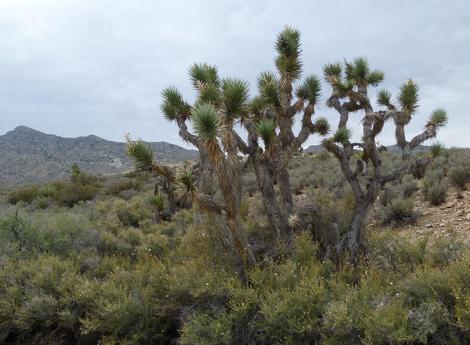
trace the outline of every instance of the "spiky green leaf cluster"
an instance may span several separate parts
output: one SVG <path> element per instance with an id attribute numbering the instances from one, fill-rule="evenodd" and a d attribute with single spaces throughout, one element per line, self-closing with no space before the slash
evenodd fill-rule
<path id="1" fill-rule="evenodd" d="M 220 102 L 221 98 L 221 92 L 220 88 L 216 85 L 211 83 L 207 84 L 206 84 L 200 89 L 199 94 L 198 102 L 203 102 L 208 103 L 217 104 Z"/>
<path id="2" fill-rule="evenodd" d="M 139 171 L 150 171 L 153 165 L 154 159 L 153 151 L 149 145 L 140 140 L 136 140 L 138 141 L 129 142 L 127 146 L 127 152 L 130 157 L 134 160 L 136 169 Z"/>
<path id="3" fill-rule="evenodd" d="M 388 107 L 390 104 L 391 97 L 391 93 L 389 91 L 385 90 L 380 90 L 377 97 L 377 103 L 382 106 Z"/>
<path id="4" fill-rule="evenodd" d="M 280 86 L 278 78 L 274 74 L 270 72 L 262 72 L 258 78 L 258 87 L 259 93 L 264 103 L 269 105 L 278 106 L 280 103 Z"/>
<path id="5" fill-rule="evenodd" d="M 258 95 L 257 97 L 252 98 L 248 105 L 248 106 L 250 113 L 257 115 L 260 115 L 264 108 L 265 104 L 262 97 Z"/>
<path id="6" fill-rule="evenodd" d="M 246 113 L 247 109 L 248 95 L 248 84 L 242 80 L 229 78 L 223 81 L 223 98 L 226 115 L 232 118 L 237 118 L 241 116 Z"/>
<path id="7" fill-rule="evenodd" d="M 433 158 L 436 158 L 443 155 L 445 152 L 445 147 L 441 144 L 437 142 L 433 143 L 430 148 L 430 153 Z"/>
<path id="8" fill-rule="evenodd" d="M 273 141 L 276 135 L 276 123 L 271 119 L 263 119 L 256 125 L 256 129 L 258 134 L 264 142 L 265 146 L 269 146 Z"/>
<path id="9" fill-rule="evenodd" d="M 192 110 L 192 117 L 193 121 L 194 129 L 197 135 L 206 140 L 211 141 L 216 140 L 218 132 L 219 126 L 219 118 L 212 104 L 203 102 L 196 105 Z"/>
<path id="10" fill-rule="evenodd" d="M 165 207 L 165 198 L 163 194 L 159 193 L 156 194 L 150 198 L 150 203 L 154 206 L 160 211 L 163 211 Z"/>
<path id="11" fill-rule="evenodd" d="M 300 32 L 292 27 L 287 26 L 278 36 L 276 42 L 276 49 L 279 55 L 283 55 L 291 57 L 300 55 Z"/>
<path id="12" fill-rule="evenodd" d="M 440 128 L 445 126 L 447 124 L 448 120 L 448 116 L 446 110 L 442 108 L 437 108 L 439 109 L 434 110 L 432 114 L 430 119 L 429 124 L 435 126 L 436 128 Z"/>
<path id="13" fill-rule="evenodd" d="M 353 64 L 348 64 L 347 73 L 347 79 L 353 79 L 358 81 L 361 80 L 366 80 L 369 75 L 370 71 L 368 62 L 366 58 L 362 57 L 359 57 L 354 59 Z"/>
<path id="14" fill-rule="evenodd" d="M 193 176 L 191 172 L 187 170 L 182 170 L 179 174 L 177 178 L 177 181 L 179 185 L 183 188 L 185 192 L 191 193 L 195 192 L 196 188 L 195 183 L 194 185 L 194 180 Z"/>
<path id="15" fill-rule="evenodd" d="M 373 86 L 376 86 L 384 80 L 384 72 L 379 70 L 375 70 L 371 72 L 370 72 L 367 79 L 368 83 Z"/>
<path id="16" fill-rule="evenodd" d="M 343 94 L 345 94 L 351 90 L 352 90 L 356 83 L 355 80 L 351 79 L 350 79 L 345 82 L 338 81 L 334 83 L 334 86 L 338 88 L 339 91 Z"/>
<path id="17" fill-rule="evenodd" d="M 344 145 L 344 144 L 348 143 L 351 137 L 351 130 L 345 127 L 341 128 L 339 128 L 335 133 L 333 137 L 333 141 L 340 143 Z"/>
<path id="18" fill-rule="evenodd" d="M 300 32 L 294 28 L 286 27 L 279 35 L 276 42 L 276 49 L 279 54 L 275 62 L 278 70 L 280 74 L 287 77 L 292 80 L 295 80 L 299 78 L 301 74 L 302 66 L 300 59 Z"/>
<path id="19" fill-rule="evenodd" d="M 307 100 L 310 104 L 316 104 L 320 95 L 321 89 L 321 81 L 317 76 L 313 75 L 306 78 L 304 82 L 298 87 L 296 91 L 296 95 L 299 99 L 303 100 Z"/>
<path id="20" fill-rule="evenodd" d="M 315 132 L 323 136 L 329 133 L 330 129 L 330 125 L 326 118 L 322 117 L 321 117 L 317 119 L 314 124 Z"/>
<path id="21" fill-rule="evenodd" d="M 185 103 L 181 94 L 175 87 L 170 86 L 162 91 L 163 102 L 161 106 L 161 109 L 166 119 L 172 121 L 178 116 L 182 114 L 188 113 L 188 107 L 186 103 Z"/>
<path id="22" fill-rule="evenodd" d="M 323 68 L 324 76 L 326 80 L 330 81 L 331 79 L 340 80 L 342 77 L 342 64 L 339 62 L 333 62 L 335 63 L 330 63 L 325 65 Z"/>
<path id="23" fill-rule="evenodd" d="M 400 92 L 398 98 L 399 103 L 403 110 L 405 110 L 411 113 L 414 113 L 418 107 L 418 88 L 416 84 L 410 79 L 400 87 Z"/>
<path id="24" fill-rule="evenodd" d="M 190 68 L 188 73 L 195 89 L 199 89 L 201 85 L 213 84 L 220 87 L 220 80 L 218 74 L 218 70 L 216 66 L 210 65 L 206 63 L 194 63 Z"/>

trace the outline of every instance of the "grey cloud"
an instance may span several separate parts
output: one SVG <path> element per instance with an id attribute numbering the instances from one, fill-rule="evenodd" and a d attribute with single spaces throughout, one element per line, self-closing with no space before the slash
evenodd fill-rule
<path id="1" fill-rule="evenodd" d="M 468 119 L 470 84 L 464 77 L 470 73 L 468 59 L 470 48 L 470 3 L 466 1 L 337 1 L 333 3 L 328 1 L 178 1 L 44 0 L 40 2 L 21 0 L 2 0 L 0 7 L 0 134 L 18 125 L 26 125 L 48 132 L 66 136 L 95 134 L 113 140 L 122 140 L 124 132 L 149 140 L 161 140 L 182 144 L 175 127 L 162 118 L 159 108 L 161 90 L 170 84 L 178 87 L 189 100 L 193 99 L 193 92 L 187 79 L 187 69 L 192 63 L 205 61 L 219 65 L 222 75 L 237 76 L 249 81 L 254 94 L 258 72 L 273 68 L 274 49 L 273 42 L 278 32 L 287 24 L 298 28 L 302 34 L 305 73 L 321 74 L 321 66 L 326 62 L 367 55 L 373 67 L 383 69 L 386 74 L 385 88 L 396 92 L 400 84 L 411 76 L 420 84 L 421 107 L 410 128 L 409 136 L 419 132 L 433 108 L 443 106 L 448 109 L 451 117 L 448 127 L 441 132 L 440 140 L 449 146 L 470 146 L 470 123 Z M 324 104 L 328 90 L 325 84 L 322 103 L 317 112 L 336 122 L 336 116 Z M 393 130 L 387 129 L 380 139 L 385 143 L 393 142 Z M 359 135 L 358 116 L 352 123 L 354 134 Z M 307 144 L 317 143 L 319 138 L 311 138 Z"/>

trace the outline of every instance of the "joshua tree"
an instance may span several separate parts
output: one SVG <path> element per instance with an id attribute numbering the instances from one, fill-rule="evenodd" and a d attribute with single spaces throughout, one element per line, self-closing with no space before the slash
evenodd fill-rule
<path id="1" fill-rule="evenodd" d="M 351 62 L 327 64 L 324 68 L 324 74 L 326 81 L 332 86 L 332 92 L 327 102 L 328 106 L 335 109 L 341 115 L 334 137 L 324 140 L 324 146 L 337 157 L 344 175 L 351 187 L 355 197 L 355 208 L 350 228 L 343 236 L 338 246 L 338 253 L 348 250 L 355 263 L 361 242 L 363 224 L 370 208 L 376 199 L 380 190 L 387 183 L 398 179 L 414 165 L 421 163 L 411 156 L 411 151 L 427 140 L 435 137 L 438 130 L 447 123 L 447 113 L 442 109 L 438 109 L 433 112 L 422 133 L 407 141 L 405 134 L 405 129 L 418 107 L 418 86 L 410 79 L 402 85 L 396 101 L 392 101 L 392 95 L 387 91 L 383 90 L 378 93 L 378 103 L 385 110 L 374 110 L 371 103 L 368 92 L 370 86 L 377 86 L 384 78 L 384 72 L 376 70 L 370 71 L 367 60 L 363 58 L 358 58 Z M 383 175 L 380 156 L 376 141 L 376 137 L 382 130 L 388 120 L 394 120 L 396 141 L 402 152 L 402 165 L 390 174 Z M 351 132 L 347 127 L 349 115 L 357 112 L 362 112 L 362 140 L 358 142 L 350 142 Z M 354 149 L 362 149 L 362 158 L 353 163 Z"/>
<path id="2" fill-rule="evenodd" d="M 278 75 L 268 72 L 262 73 L 258 80 L 259 95 L 248 104 L 248 92 L 247 85 L 241 81 L 232 79 L 220 81 L 215 67 L 205 64 L 195 64 L 190 69 L 189 74 L 198 96 L 196 104 L 192 107 L 184 101 L 182 96 L 173 86 L 162 91 L 164 100 L 162 107 L 166 118 L 177 121 L 182 138 L 199 148 L 201 159 L 201 180 L 199 192 L 210 194 L 211 172 L 218 175 L 220 188 L 228 190 L 236 188 L 239 201 L 241 188 L 239 164 L 239 153 L 247 154 L 256 174 L 258 186 L 261 192 L 267 216 L 279 237 L 287 241 L 292 237 L 292 230 L 288 221 L 293 212 L 293 201 L 287 167 L 294 153 L 298 151 L 312 133 L 326 134 L 328 130 L 328 122 L 322 118 L 318 119 L 315 124 L 311 121 L 320 90 L 320 79 L 315 76 L 309 76 L 294 90 L 293 83 L 301 77 L 300 44 L 300 35 L 297 30 L 287 27 L 278 37 L 276 43 L 277 56 L 276 63 Z M 237 121 L 249 132 L 248 142 L 244 142 L 234 130 L 234 126 Z M 295 136 L 293 132 L 294 116 L 299 113 L 303 114 L 301 131 Z M 193 120 L 197 134 L 190 133 L 186 125 L 187 120 Z M 277 200 L 274 185 L 278 183 L 281 197 Z M 215 128 L 210 128 L 210 133 L 204 133 L 212 120 Z M 221 178 L 232 183 L 224 187 Z M 258 137 L 263 140 L 264 147 L 259 146 Z M 207 114 L 217 114 L 212 117 Z M 236 199 L 230 197 L 231 202 Z M 240 203 L 236 201 L 234 206 Z"/>
<path id="3" fill-rule="evenodd" d="M 234 251 L 244 272 L 255 263 L 254 256 L 246 236 L 240 213 L 240 206 L 242 195 L 242 183 L 241 179 L 242 169 L 241 158 L 239 154 L 243 141 L 234 129 L 237 121 L 248 113 L 248 87 L 246 83 L 237 79 L 219 79 L 216 67 L 205 64 L 195 64 L 190 69 L 189 74 L 198 95 L 197 101 L 192 107 L 187 104 L 179 92 L 173 86 L 163 91 L 164 102 L 162 108 L 167 118 L 176 120 L 179 126 L 181 136 L 198 147 L 200 154 L 199 172 L 200 176 L 199 186 L 194 186 L 192 179 L 185 175 L 184 184 L 188 193 L 201 208 L 214 214 L 223 216 Z M 218 202 L 211 198 L 213 191 L 212 179 L 216 178 L 222 195 L 223 202 Z M 191 120 L 194 128 L 194 134 L 190 132 L 186 125 L 186 120 Z"/>
<path id="4" fill-rule="evenodd" d="M 261 73 L 258 79 L 259 96 L 255 100 L 255 110 L 259 110 L 257 116 L 262 118 L 257 124 L 257 131 L 264 141 L 266 150 L 265 155 L 260 161 L 264 162 L 267 158 L 273 166 L 270 170 L 274 171 L 274 177 L 278 184 L 281 194 L 281 207 L 284 213 L 290 216 L 293 212 L 293 202 L 288 171 L 288 165 L 294 154 L 300 150 L 303 143 L 308 139 L 310 135 L 316 133 L 324 135 L 329 131 L 328 123 L 323 117 L 312 123 L 312 117 L 315 111 L 321 89 L 320 79 L 314 75 L 307 76 L 295 89 L 293 84 L 302 76 L 302 63 L 300 59 L 301 48 L 299 31 L 287 26 L 277 37 L 275 46 L 278 55 L 275 60 L 278 75 L 270 72 Z M 298 113 L 302 114 L 301 128 L 298 134 L 294 135 L 293 128 L 294 118 Z"/>
<path id="5" fill-rule="evenodd" d="M 154 224 L 160 224 L 163 216 L 163 214 L 165 207 L 165 199 L 162 193 L 157 193 L 150 199 L 150 203 L 154 206 Z"/>
<path id="6" fill-rule="evenodd" d="M 174 87 L 168 87 L 162 91 L 163 102 L 161 108 L 166 119 L 176 122 L 179 128 L 179 134 L 183 140 L 192 144 L 199 150 L 199 161 L 198 165 L 199 175 L 199 189 L 203 194 L 213 195 L 214 191 L 213 176 L 213 170 L 210 163 L 209 153 L 203 139 L 193 134 L 188 130 L 187 123 L 191 118 L 191 112 L 192 108 L 183 98 L 180 92 Z M 199 101 L 212 101 L 219 96 L 220 90 L 217 89 L 220 84 L 217 69 L 213 66 L 206 64 L 195 64 L 190 68 L 189 73 L 193 86 L 198 94 Z"/>
<path id="7" fill-rule="evenodd" d="M 156 207 L 156 211 L 160 208 L 158 217 L 155 217 L 155 222 L 161 223 L 165 203 L 166 205 L 167 213 L 170 218 L 175 213 L 178 202 L 175 183 L 176 179 L 174 171 L 169 167 L 155 163 L 152 149 L 146 144 L 140 140 L 132 141 L 129 136 L 126 136 L 127 144 L 127 149 L 128 155 L 134 159 L 136 170 L 143 172 L 147 172 L 157 175 L 158 181 L 155 187 L 154 198 L 152 198 L 152 204 Z M 168 203 L 166 204 L 162 194 L 159 191 L 160 188 L 166 195 Z"/>
<path id="8" fill-rule="evenodd" d="M 277 37 L 275 47 L 278 54 L 275 61 L 278 74 L 267 72 L 261 73 L 258 79 L 258 90 L 259 94 L 251 103 L 251 109 L 250 116 L 242 117 L 242 123 L 249 133 L 248 147 L 242 147 L 244 153 L 248 154 L 254 170 L 258 186 L 262 196 L 266 214 L 277 234 L 289 243 L 292 237 L 292 227 L 288 219 L 294 215 L 294 204 L 290 184 L 288 165 L 294 154 L 300 150 L 303 143 L 313 134 L 325 135 L 329 130 L 328 122 L 323 118 L 318 118 L 314 124 L 312 120 L 321 89 L 320 79 L 314 75 L 307 76 L 294 90 L 294 82 L 301 78 L 302 70 L 302 63 L 300 59 L 300 32 L 287 26 Z M 302 114 L 301 130 L 295 136 L 293 129 L 294 118 L 298 113 Z M 276 199 L 275 187 L 276 183 L 279 187 L 280 193 L 280 202 Z M 263 148 L 258 143 L 259 137 L 263 142 Z"/>

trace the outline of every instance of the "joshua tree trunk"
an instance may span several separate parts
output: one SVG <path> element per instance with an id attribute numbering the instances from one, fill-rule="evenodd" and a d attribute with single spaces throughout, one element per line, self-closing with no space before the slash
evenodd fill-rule
<path id="1" fill-rule="evenodd" d="M 273 176 L 273 168 L 269 166 L 270 162 L 265 159 L 256 156 L 253 162 L 253 166 L 259 189 L 261 193 L 266 214 L 268 219 L 275 230 L 278 237 L 288 244 L 292 241 L 292 232 L 288 222 L 287 215 L 279 206 L 274 189 Z"/>
<path id="2" fill-rule="evenodd" d="M 200 167 L 199 171 L 200 177 L 200 188 L 201 192 L 210 195 L 214 195 L 214 187 L 213 174 L 209 158 L 207 152 L 201 147 L 199 150 L 200 158 L 199 167 Z"/>
<path id="3" fill-rule="evenodd" d="M 154 224 L 160 224 L 161 222 L 161 211 L 156 207 L 155 206 L 154 213 Z"/>
<path id="4" fill-rule="evenodd" d="M 287 167 L 283 167 L 278 171 L 277 176 L 277 182 L 280 190 L 281 196 L 282 205 L 284 212 L 288 215 L 292 214 L 293 210 L 293 199 L 291 190 L 289 173 Z"/>

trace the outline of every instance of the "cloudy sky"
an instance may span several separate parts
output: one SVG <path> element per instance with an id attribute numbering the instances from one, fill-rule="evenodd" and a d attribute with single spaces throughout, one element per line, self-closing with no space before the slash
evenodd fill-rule
<path id="1" fill-rule="evenodd" d="M 187 69 L 194 62 L 207 62 L 219 66 L 222 76 L 239 77 L 249 82 L 254 93 L 257 73 L 273 68 L 274 49 L 273 45 L 276 35 L 287 24 L 301 30 L 305 73 L 321 74 L 322 65 L 331 61 L 367 56 L 372 67 L 384 70 L 386 78 L 383 86 L 393 92 L 408 78 L 412 77 L 420 86 L 420 107 L 409 129 L 409 136 L 419 132 L 433 108 L 444 106 L 450 114 L 449 125 L 439 134 L 439 140 L 448 146 L 470 146 L 470 0 L 413 1 L 405 0 L 284 1 L 242 0 L 231 1 L 87 0 L 0 0 L 0 135 L 19 125 L 25 125 L 49 133 L 70 137 L 94 134 L 111 140 L 122 141 L 125 133 L 151 141 L 166 141 L 182 145 L 175 125 L 164 120 L 159 109 L 161 89 L 171 84 L 179 87 L 189 101 L 194 95 L 187 78 Z M 322 101 L 316 113 L 336 122 L 336 115 L 324 106 L 328 89 L 325 84 Z M 387 145 L 393 141 L 393 132 L 389 128 L 380 138 Z M 358 116 L 351 125 L 355 135 L 359 135 Z M 312 137 L 307 144 L 319 143 L 319 138 Z"/>

